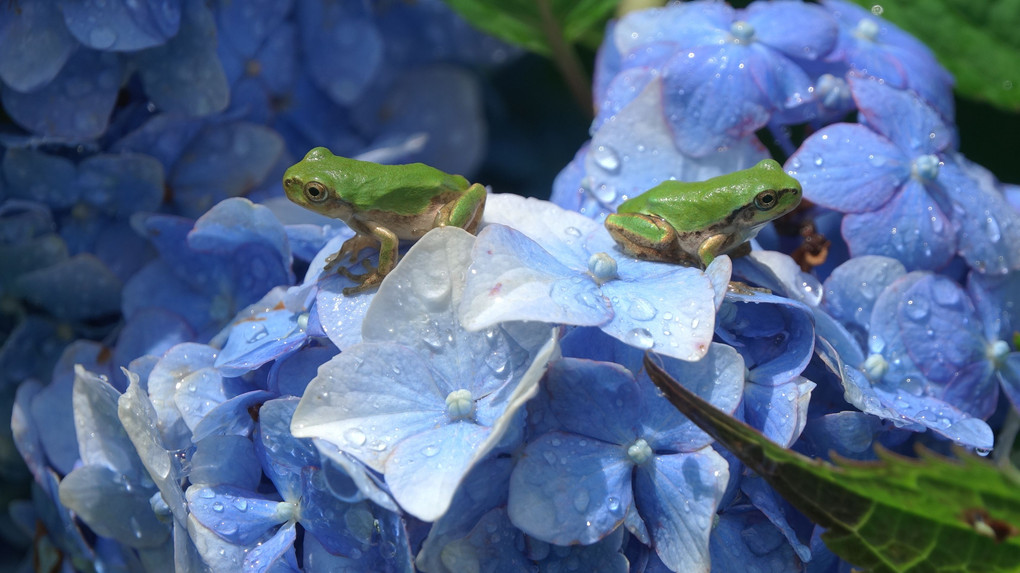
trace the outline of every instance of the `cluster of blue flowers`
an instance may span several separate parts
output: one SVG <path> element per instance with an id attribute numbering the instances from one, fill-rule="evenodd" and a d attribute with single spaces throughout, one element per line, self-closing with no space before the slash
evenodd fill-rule
<path id="1" fill-rule="evenodd" d="M 33 540 L 31 559 L 44 570 L 177 571 L 841 571 L 846 567 L 821 543 L 819 530 L 667 403 L 640 366 L 649 349 L 677 381 L 781 444 L 812 455 L 868 459 L 875 444 L 906 452 L 918 441 L 939 449 L 954 443 L 985 453 L 993 447 L 993 421 L 1020 404 L 1020 211 L 1008 199 L 1018 194 L 958 153 L 950 78 L 922 45 L 872 13 L 842 2 L 758 2 L 741 11 L 717 2 L 692 2 L 628 15 L 610 25 L 597 61 L 593 136 L 556 180 L 551 202 L 491 192 L 477 237 L 453 226 L 435 229 L 408 249 L 377 290 L 346 296 L 351 280 L 323 266 L 354 231 L 280 201 L 279 174 L 314 145 L 378 161 L 420 161 L 465 174 L 478 164 L 482 135 L 476 79 L 447 62 L 485 66 L 508 57 L 509 49 L 470 30 L 438 3 L 122 1 L 53 3 L 22 0 L 0 14 L 0 98 L 17 132 L 5 133 L 0 194 L 0 278 L 6 335 L 0 355 L 3 388 L 12 396 L 12 440 L 32 476 L 32 500 L 11 503 L 10 516 Z M 751 166 L 769 155 L 758 136 L 768 133 L 811 204 L 794 214 L 818 249 L 790 257 L 799 241 L 769 228 L 745 258 L 718 257 L 706 270 L 634 259 L 619 249 L 601 223 L 622 202 L 668 179 L 699 180 Z M 792 125 L 806 125 L 811 136 L 796 142 Z M 730 288 L 731 278 L 758 288 Z"/>

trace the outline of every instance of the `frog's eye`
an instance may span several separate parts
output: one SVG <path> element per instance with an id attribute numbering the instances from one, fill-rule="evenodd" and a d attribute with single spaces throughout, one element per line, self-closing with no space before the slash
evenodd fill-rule
<path id="1" fill-rule="evenodd" d="M 754 202 L 756 208 L 763 211 L 771 209 L 776 205 L 777 198 L 776 191 L 768 190 L 760 193 L 755 197 Z"/>
<path id="2" fill-rule="evenodd" d="M 310 181 L 304 185 L 304 195 L 311 203 L 320 203 L 326 200 L 329 195 L 326 187 L 322 183 L 315 181 Z"/>

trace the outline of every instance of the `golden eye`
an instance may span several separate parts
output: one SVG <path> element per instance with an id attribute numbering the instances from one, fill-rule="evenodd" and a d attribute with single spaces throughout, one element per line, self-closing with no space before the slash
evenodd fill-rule
<path id="1" fill-rule="evenodd" d="M 305 184 L 304 189 L 304 195 L 311 203 L 321 203 L 328 199 L 329 195 L 326 187 L 321 183 L 316 181 L 312 181 Z"/>
<path id="2" fill-rule="evenodd" d="M 764 191 L 760 193 L 755 197 L 754 202 L 756 208 L 763 211 L 771 209 L 776 205 L 777 199 L 776 193 L 770 190 L 768 191 Z"/>

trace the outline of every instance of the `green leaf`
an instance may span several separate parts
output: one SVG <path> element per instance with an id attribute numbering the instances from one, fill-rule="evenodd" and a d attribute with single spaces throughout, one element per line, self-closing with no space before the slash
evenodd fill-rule
<path id="1" fill-rule="evenodd" d="M 789 502 L 815 522 L 829 530 L 822 537 L 830 549 L 845 560 L 874 573 L 899 572 L 967 572 L 972 573 L 1020 571 L 1020 479 L 961 449 L 957 460 L 920 450 L 920 459 L 908 458 L 880 449 L 878 462 L 860 462 L 838 459 L 835 465 L 781 448 L 750 427 L 721 412 L 673 380 L 646 354 L 644 364 L 650 377 L 677 409 L 760 475 Z"/>
<path id="2" fill-rule="evenodd" d="M 553 56 L 557 49 L 556 43 L 563 42 L 568 45 L 578 43 L 594 48 L 600 43 L 605 24 L 619 0 L 446 0 L 447 4 L 473 25 L 489 34 L 542 55 Z M 543 16 L 543 8 L 548 9 Z"/>
<path id="3" fill-rule="evenodd" d="M 992 2 L 968 0 L 887 0 L 880 3 L 871 0 L 853 0 L 866 8 L 880 4 L 883 17 L 914 35 L 933 50 L 938 58 L 956 77 L 958 92 L 963 96 L 986 101 L 1006 110 L 1020 111 L 1020 0 L 997 0 Z"/>

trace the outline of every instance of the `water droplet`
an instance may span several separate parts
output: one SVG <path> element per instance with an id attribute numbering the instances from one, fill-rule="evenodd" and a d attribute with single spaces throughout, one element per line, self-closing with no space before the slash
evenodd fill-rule
<path id="1" fill-rule="evenodd" d="M 820 155 L 816 155 L 813 162 L 815 166 L 820 167 L 822 166 L 824 162 L 824 158 Z"/>
<path id="2" fill-rule="evenodd" d="M 953 281 L 942 277 L 936 277 L 931 289 L 935 302 L 944 307 L 949 307 L 957 305 L 960 300 L 960 296 L 959 289 Z"/>
<path id="3" fill-rule="evenodd" d="M 913 298 L 904 302 L 902 307 L 907 316 L 916 321 L 924 320 L 928 316 L 930 308 L 927 300 L 923 298 Z"/>
<path id="4" fill-rule="evenodd" d="M 351 446 L 360 447 L 364 445 L 367 438 L 365 432 L 358 428 L 350 428 L 344 432 L 344 438 Z"/>
<path id="5" fill-rule="evenodd" d="M 565 234 L 572 237 L 579 238 L 582 234 L 580 230 L 573 226 L 569 226 L 564 230 Z"/>
<path id="6" fill-rule="evenodd" d="M 591 151 L 591 156 L 597 165 L 608 172 L 614 174 L 620 171 L 620 160 L 618 155 L 614 149 L 608 146 L 602 145 L 597 145 Z"/>
<path id="7" fill-rule="evenodd" d="M 104 50 L 109 48 L 115 44 L 117 40 L 117 34 L 113 29 L 103 26 L 99 26 L 90 30 L 89 38 L 90 47 L 100 50 Z"/>
<path id="8" fill-rule="evenodd" d="M 626 343 L 641 349 L 649 349 L 654 347 L 655 341 L 650 332 L 644 328 L 635 328 L 627 333 L 625 340 Z"/>
<path id="9" fill-rule="evenodd" d="M 611 496 L 607 498 L 607 508 L 611 511 L 616 512 L 620 507 L 620 500 L 615 497 Z"/>
<path id="10" fill-rule="evenodd" d="M 268 331 L 264 326 L 260 325 L 254 331 L 250 332 L 246 338 L 246 342 L 250 343 L 254 343 L 268 336 Z"/>
<path id="11" fill-rule="evenodd" d="M 421 452 L 423 456 L 429 457 L 433 457 L 439 453 L 441 449 L 437 444 L 430 444 L 422 448 Z"/>
<path id="12" fill-rule="evenodd" d="M 657 315 L 657 310 L 651 302 L 641 297 L 634 297 L 631 301 L 627 311 L 630 316 L 635 320 L 642 321 L 647 321 L 652 319 Z"/>
<path id="13" fill-rule="evenodd" d="M 232 501 L 232 505 L 240 512 L 246 512 L 248 507 L 248 503 L 246 499 L 242 498 L 238 498 Z"/>
<path id="14" fill-rule="evenodd" d="M 588 507 L 590 500 L 589 492 L 583 488 L 576 490 L 573 500 L 573 507 L 579 512 L 584 512 Z"/>
<path id="15" fill-rule="evenodd" d="M 221 512 L 224 510 L 224 506 L 221 502 L 217 501 L 212 504 L 212 509 L 217 512 Z"/>
<path id="16" fill-rule="evenodd" d="M 999 224 L 996 218 L 990 213 L 986 212 L 986 216 L 984 226 L 987 237 L 990 242 L 995 243 L 1001 239 L 1001 232 Z"/>

